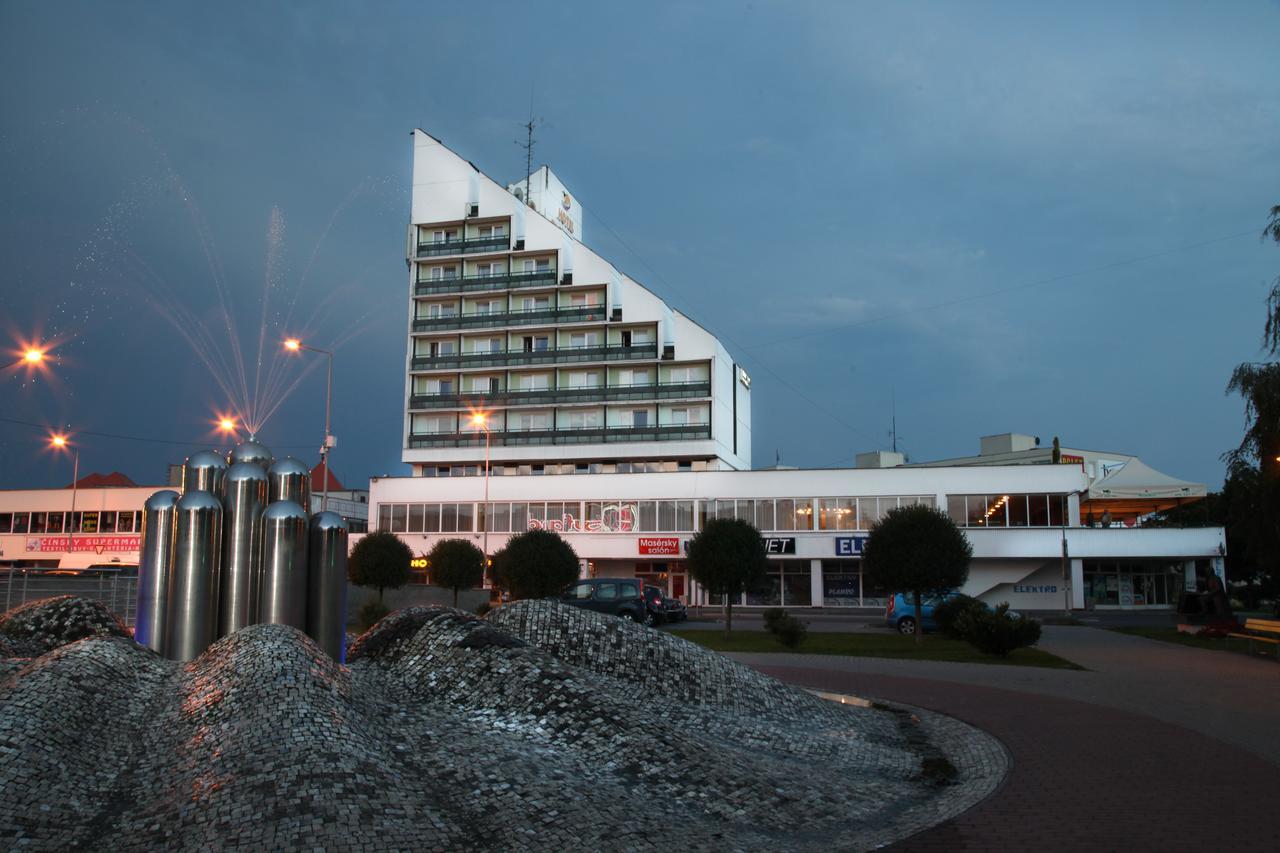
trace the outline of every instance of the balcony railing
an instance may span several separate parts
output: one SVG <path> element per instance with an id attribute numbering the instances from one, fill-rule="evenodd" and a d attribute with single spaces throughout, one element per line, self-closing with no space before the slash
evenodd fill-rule
<path id="1" fill-rule="evenodd" d="M 510 236 L 505 234 L 500 236 L 478 237 L 440 241 L 426 241 L 417 243 L 417 258 L 425 257 L 495 251 L 504 251 L 510 249 Z"/>
<path id="2" fill-rule="evenodd" d="M 415 296 L 451 293 L 482 292 L 521 288 L 554 286 L 557 282 L 557 270 L 536 270 L 534 271 L 515 271 L 495 274 L 433 279 L 423 279 L 415 281 Z"/>
<path id="3" fill-rule="evenodd" d="M 501 312 L 478 312 L 456 315 L 419 318 L 414 320 L 413 331 L 420 332 L 509 326 L 601 321 L 605 320 L 607 312 L 603 305 L 571 306 L 556 308 L 542 308 Z"/>
<path id="4" fill-rule="evenodd" d="M 513 350 L 473 353 L 455 353 L 414 357 L 412 363 L 412 370 L 436 370 L 452 368 L 472 368 L 492 366 L 503 366 L 653 359 L 657 359 L 657 344 L 641 344 L 629 346 L 591 346 L 536 350 Z"/>
<path id="5" fill-rule="evenodd" d="M 487 408 L 497 406 L 540 405 L 546 404 L 701 398 L 711 396 L 710 382 L 687 383 L 676 383 L 547 389 L 460 393 L 420 394 L 410 396 L 409 408 L 413 410 L 453 408 Z"/>
<path id="6" fill-rule="evenodd" d="M 710 424 L 669 425 L 581 428 L 577 429 L 492 431 L 490 437 L 492 444 L 500 446 L 561 445 L 651 441 L 706 440 L 711 438 Z M 484 446 L 486 434 L 482 431 L 459 433 L 410 434 L 409 448 L 465 447 Z"/>

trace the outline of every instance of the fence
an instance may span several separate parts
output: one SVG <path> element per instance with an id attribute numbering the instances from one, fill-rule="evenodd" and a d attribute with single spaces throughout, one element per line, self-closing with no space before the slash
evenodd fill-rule
<path id="1" fill-rule="evenodd" d="M 104 573 L 95 575 L 60 575 L 37 569 L 8 567 L 0 570 L 0 598 L 6 611 L 30 601 L 68 594 L 100 601 L 129 627 L 134 625 L 136 614 L 137 574 Z"/>

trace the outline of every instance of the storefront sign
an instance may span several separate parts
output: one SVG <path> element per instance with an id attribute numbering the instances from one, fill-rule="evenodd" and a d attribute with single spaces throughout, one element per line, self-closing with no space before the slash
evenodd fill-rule
<path id="1" fill-rule="evenodd" d="M 635 531 L 638 506 L 634 503 L 603 504 L 600 519 L 580 519 L 569 513 L 565 513 L 561 518 L 544 520 L 532 518 L 528 521 L 527 530 L 541 529 L 569 533 L 627 533 Z"/>
<path id="2" fill-rule="evenodd" d="M 638 541 L 638 554 L 643 555 L 661 555 L 666 556 L 680 554 L 680 540 L 675 537 L 640 537 Z"/>
<path id="3" fill-rule="evenodd" d="M 411 559 L 410 565 L 411 569 L 424 569 L 428 568 L 428 560 L 424 557 Z"/>
<path id="4" fill-rule="evenodd" d="M 861 556 L 868 538 L 867 536 L 851 536 L 847 537 L 837 537 L 835 540 L 835 552 L 836 556 L 847 557 L 857 557 Z"/>
<path id="5" fill-rule="evenodd" d="M 767 554 L 796 554 L 796 541 L 794 537 L 762 537 L 762 541 L 764 545 Z"/>
<path id="6" fill-rule="evenodd" d="M 140 550 L 140 535 L 104 536 L 100 535 L 78 536 L 72 537 L 62 536 L 40 537 L 30 537 L 26 539 L 26 551 L 43 553 L 60 552 L 92 552 L 100 554 L 104 552 L 136 552 Z"/>
<path id="7" fill-rule="evenodd" d="M 1057 593 L 1059 590 L 1056 585 L 1014 585 L 1013 592 L 1021 594 L 1050 594 Z"/>

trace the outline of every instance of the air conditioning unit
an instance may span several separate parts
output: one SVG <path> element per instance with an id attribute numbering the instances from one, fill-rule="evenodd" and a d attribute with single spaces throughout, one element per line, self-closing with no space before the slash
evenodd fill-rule
<path id="1" fill-rule="evenodd" d="M 520 238 L 515 240 L 514 251 L 522 251 L 525 247 L 525 238 Z"/>
<path id="2" fill-rule="evenodd" d="M 565 272 L 562 276 L 561 283 L 564 285 L 573 285 L 573 272 Z"/>
<path id="3" fill-rule="evenodd" d="M 622 308 L 618 307 L 612 308 L 611 319 L 612 322 L 620 322 L 622 319 Z"/>
<path id="4" fill-rule="evenodd" d="M 469 204 L 467 216 L 470 217 L 479 217 L 479 204 Z"/>
<path id="5" fill-rule="evenodd" d="M 663 346 L 662 357 L 661 355 L 662 360 L 674 360 L 675 356 L 675 348 L 673 344 L 666 344 Z"/>

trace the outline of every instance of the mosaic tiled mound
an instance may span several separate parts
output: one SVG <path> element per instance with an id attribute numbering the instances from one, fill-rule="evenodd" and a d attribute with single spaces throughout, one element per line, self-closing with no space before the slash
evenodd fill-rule
<path id="1" fill-rule="evenodd" d="M 788 687 L 697 646 L 638 625 L 549 602 L 522 602 L 497 609 L 484 620 L 445 608 L 417 608 L 394 613 L 352 645 L 348 667 L 338 666 L 301 633 L 285 626 L 253 626 L 223 639 L 190 665 L 167 662 L 126 638 L 94 635 L 68 642 L 29 660 L 8 659 L 0 685 L 0 837 L 29 849 L 317 848 L 539 850 L 658 849 L 678 843 L 711 848 L 852 849 L 877 846 L 952 816 L 992 790 L 1005 770 L 1003 752 L 992 739 L 953 720 L 895 709 L 838 705 Z"/>

